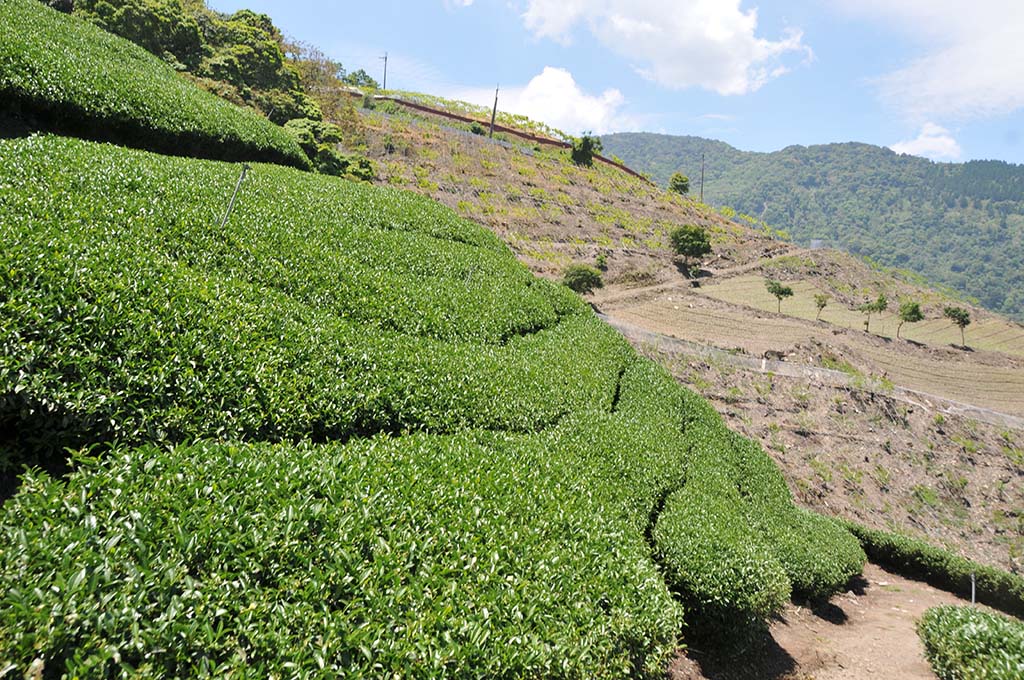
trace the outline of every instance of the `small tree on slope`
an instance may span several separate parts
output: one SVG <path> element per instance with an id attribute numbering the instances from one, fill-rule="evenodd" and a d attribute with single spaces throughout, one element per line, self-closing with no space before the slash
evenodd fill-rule
<path id="1" fill-rule="evenodd" d="M 924 316 L 920 308 L 919 303 L 912 301 L 905 301 L 900 305 L 899 312 L 899 316 L 900 322 L 897 329 L 897 339 L 900 339 L 900 332 L 904 323 L 916 323 L 923 320 Z"/>
<path id="2" fill-rule="evenodd" d="M 672 230 L 669 236 L 673 251 L 678 255 L 684 258 L 684 265 L 689 275 L 689 258 L 699 258 L 711 252 L 712 250 L 707 232 L 699 226 L 693 225 L 679 226 Z"/>
<path id="3" fill-rule="evenodd" d="M 765 285 L 768 292 L 778 299 L 778 312 L 781 313 L 781 302 L 783 298 L 787 298 L 793 296 L 794 293 L 792 288 L 784 285 L 778 281 L 772 280 L 768 280 Z"/>
<path id="4" fill-rule="evenodd" d="M 971 322 L 970 315 L 967 309 L 954 306 L 945 306 L 943 314 L 959 327 L 961 332 L 962 346 L 966 346 L 964 330 Z"/>
<path id="5" fill-rule="evenodd" d="M 880 294 L 878 298 L 874 301 L 863 304 L 858 309 L 866 314 L 865 327 L 865 331 L 869 332 L 870 317 L 872 313 L 880 314 L 888 308 L 888 301 L 884 294 Z"/>

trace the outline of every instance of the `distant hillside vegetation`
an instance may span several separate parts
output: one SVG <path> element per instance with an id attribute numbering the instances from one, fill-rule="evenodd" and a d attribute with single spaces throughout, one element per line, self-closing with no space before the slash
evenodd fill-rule
<path id="1" fill-rule="evenodd" d="M 856 143 L 790 147 L 774 153 L 742 152 L 722 142 L 696 137 L 630 133 L 603 136 L 604 148 L 664 185 L 677 169 L 691 177 L 692 194 L 698 191 L 701 152 L 706 154 L 705 201 L 713 205 L 729 206 L 790 232 L 795 239 L 805 244 L 815 239 L 869 257 L 885 265 L 909 269 L 977 298 L 983 305 L 1020 320 L 1024 318 L 1024 166 L 995 161 L 974 161 L 962 164 L 937 163 L 921 158 L 897 154 L 886 148 Z"/>

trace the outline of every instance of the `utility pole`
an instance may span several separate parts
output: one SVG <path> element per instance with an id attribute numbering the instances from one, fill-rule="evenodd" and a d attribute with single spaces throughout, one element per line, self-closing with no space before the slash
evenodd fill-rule
<path id="1" fill-rule="evenodd" d="M 703 203 L 704 201 L 704 186 L 705 164 L 705 155 L 702 151 L 701 173 L 700 188 L 700 202 Z"/>
<path id="2" fill-rule="evenodd" d="M 388 54 L 386 51 L 384 56 L 380 58 L 384 63 L 384 72 L 382 92 L 387 90 L 387 72 Z"/>
<path id="3" fill-rule="evenodd" d="M 490 125 L 489 137 L 493 138 L 496 116 L 497 107 L 498 101 L 498 97 L 500 85 L 496 87 L 495 98 Z"/>

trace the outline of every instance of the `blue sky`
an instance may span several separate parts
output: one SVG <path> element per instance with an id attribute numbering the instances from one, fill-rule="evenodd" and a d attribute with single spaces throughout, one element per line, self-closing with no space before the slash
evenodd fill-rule
<path id="1" fill-rule="evenodd" d="M 363 68 L 380 81 L 385 51 L 389 54 L 388 88 L 422 91 L 487 104 L 501 83 L 500 108 L 528 115 L 570 132 L 648 131 L 718 138 L 744 150 L 769 151 L 796 144 L 860 141 L 945 161 L 995 159 L 1024 164 L 1024 0 L 697 0 L 391 0 L 331 2 L 304 0 L 211 0 L 212 8 L 228 12 L 244 7 L 269 14 L 287 35 L 315 45 L 350 70 Z"/>

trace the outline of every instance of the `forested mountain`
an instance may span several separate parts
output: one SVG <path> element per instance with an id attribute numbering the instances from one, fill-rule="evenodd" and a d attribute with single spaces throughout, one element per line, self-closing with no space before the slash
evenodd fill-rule
<path id="1" fill-rule="evenodd" d="M 964 164 L 938 163 L 875 146 L 855 143 L 789 147 L 774 153 L 742 152 L 724 143 L 697 137 L 631 133 L 604 136 L 603 147 L 664 185 L 676 170 L 690 176 L 693 195 L 699 191 L 701 153 L 706 157 L 704 197 L 708 204 L 731 207 L 787 231 L 801 244 L 817 239 L 887 265 L 911 270 L 977 298 L 983 305 L 1021 320 L 1024 316 L 1024 166 L 995 161 L 972 161 Z"/>

